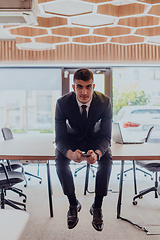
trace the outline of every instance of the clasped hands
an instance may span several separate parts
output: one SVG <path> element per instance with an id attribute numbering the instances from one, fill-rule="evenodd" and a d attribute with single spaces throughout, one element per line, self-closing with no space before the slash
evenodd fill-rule
<path id="1" fill-rule="evenodd" d="M 93 164 L 98 160 L 97 157 L 96 153 L 92 150 L 88 150 L 87 153 L 88 154 L 92 155 L 90 157 L 86 157 L 82 156 L 82 151 L 78 149 L 77 150 L 73 152 L 72 150 L 68 150 L 66 156 L 68 158 L 72 160 L 77 163 L 79 163 L 85 160 L 85 162 L 86 160 L 88 164 Z"/>

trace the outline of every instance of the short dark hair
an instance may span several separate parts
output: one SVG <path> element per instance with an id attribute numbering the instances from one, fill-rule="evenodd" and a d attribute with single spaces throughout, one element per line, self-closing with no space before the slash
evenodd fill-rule
<path id="1" fill-rule="evenodd" d="M 83 69 L 78 69 L 74 74 L 74 82 L 75 80 L 75 79 L 80 80 L 87 81 L 91 79 L 95 80 L 93 78 L 93 74 L 90 70 L 86 68 L 81 68 Z"/>

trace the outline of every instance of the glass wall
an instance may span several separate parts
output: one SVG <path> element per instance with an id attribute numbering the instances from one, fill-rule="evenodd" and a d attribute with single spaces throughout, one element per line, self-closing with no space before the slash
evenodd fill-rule
<path id="1" fill-rule="evenodd" d="M 153 124 L 154 127 L 153 132 L 155 141 L 160 141 L 160 68 L 156 67 L 114 67 L 113 70 L 113 115 L 114 121 L 119 122 L 121 126 L 122 131 L 125 138 L 138 138 L 137 140 L 145 137 L 149 129 Z"/>
<path id="2" fill-rule="evenodd" d="M 62 80 L 61 69 L 49 68 L 29 68 L 0 68 L 0 128 L 7 127 L 11 129 L 13 133 L 26 133 L 28 132 L 53 133 L 54 129 L 54 117 L 56 100 L 61 96 L 62 88 Z"/>

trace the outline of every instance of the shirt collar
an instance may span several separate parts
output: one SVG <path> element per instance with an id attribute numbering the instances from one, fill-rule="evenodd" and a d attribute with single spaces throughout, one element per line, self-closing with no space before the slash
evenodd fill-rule
<path id="1" fill-rule="evenodd" d="M 92 99 L 92 98 L 86 103 L 85 104 L 80 102 L 76 97 L 76 99 L 79 107 L 81 107 L 82 105 L 86 105 L 89 109 Z"/>

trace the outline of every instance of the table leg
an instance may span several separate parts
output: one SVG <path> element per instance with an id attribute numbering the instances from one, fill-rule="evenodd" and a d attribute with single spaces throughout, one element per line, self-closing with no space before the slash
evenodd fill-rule
<path id="1" fill-rule="evenodd" d="M 53 195 L 52 190 L 51 182 L 50 173 L 50 169 L 49 162 L 48 160 L 46 165 L 47 167 L 47 173 L 48 187 L 48 191 L 49 201 L 50 213 L 50 217 L 53 217 L 53 210 L 52 195 Z"/>
<path id="2" fill-rule="evenodd" d="M 135 161 L 133 159 L 133 171 L 134 183 L 135 195 L 137 195 L 137 187 L 136 178 L 136 174 Z"/>
<path id="3" fill-rule="evenodd" d="M 122 195 L 123 183 L 124 167 L 124 160 L 122 160 L 121 163 L 121 170 L 120 177 L 119 190 L 119 194 L 117 206 L 117 219 L 120 219 L 130 223 L 140 229 L 148 234 L 148 231 L 145 226 L 141 226 L 135 223 L 128 219 L 124 218 L 120 216 L 121 209 L 122 199 Z"/>
<path id="4" fill-rule="evenodd" d="M 123 182 L 124 167 L 124 161 L 121 161 L 121 172 L 120 177 L 119 190 L 119 194 L 117 206 L 117 219 L 121 218 L 120 217 L 121 206 L 122 200 L 122 196 Z"/>
<path id="5" fill-rule="evenodd" d="M 90 166 L 87 162 L 86 171 L 86 175 L 85 182 L 84 195 L 86 195 L 86 192 L 88 189 L 89 175 Z"/>

